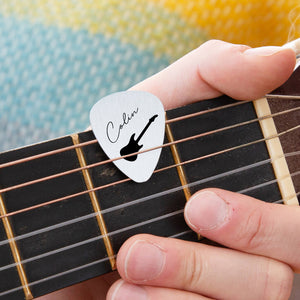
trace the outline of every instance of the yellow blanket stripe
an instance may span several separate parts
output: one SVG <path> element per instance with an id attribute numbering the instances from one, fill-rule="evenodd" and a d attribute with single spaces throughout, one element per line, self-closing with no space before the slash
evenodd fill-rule
<path id="1" fill-rule="evenodd" d="M 101 0 L 97 1 L 87 0 L 28 0 L 24 1 L 16 0 L 0 0 L 0 13 L 5 16 L 14 16 L 47 25 L 76 29 L 85 29 L 92 33 L 100 33 L 110 37 L 115 37 L 126 43 L 132 44 L 142 50 L 147 49 L 153 51 L 157 56 L 164 55 L 174 59 L 196 47 L 208 38 L 217 38 L 236 43 L 243 43 L 255 46 L 274 44 L 280 45 L 292 39 L 300 36 L 300 7 L 299 0 L 203 0 L 129 0 L 125 1 L 117 0 Z"/>
<path id="2" fill-rule="evenodd" d="M 253 46 L 269 45 L 273 44 L 281 45 L 292 39 L 300 36 L 300 5 L 299 0 L 268 0 L 264 1 L 260 0 L 187 0 L 151 0 L 160 3 L 163 1 L 165 7 L 179 14 L 184 18 L 189 19 L 194 25 L 205 29 L 209 37 L 221 39 L 235 43 L 242 43 L 249 44 Z"/>

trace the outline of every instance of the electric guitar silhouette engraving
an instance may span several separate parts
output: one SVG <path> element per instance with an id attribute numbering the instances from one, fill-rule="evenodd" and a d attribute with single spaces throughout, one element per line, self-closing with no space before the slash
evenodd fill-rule
<path id="1" fill-rule="evenodd" d="M 144 146 L 138 144 L 140 140 L 147 130 L 151 124 L 158 116 L 157 114 L 152 117 L 149 120 L 147 124 L 136 140 L 135 141 L 134 135 L 135 137 L 135 133 L 133 134 L 132 135 L 128 144 L 121 149 L 120 152 L 121 156 L 127 155 L 133 153 L 137 152 Z M 133 155 L 133 156 L 125 157 L 123 158 L 129 161 L 134 161 L 137 159 L 137 155 Z"/>

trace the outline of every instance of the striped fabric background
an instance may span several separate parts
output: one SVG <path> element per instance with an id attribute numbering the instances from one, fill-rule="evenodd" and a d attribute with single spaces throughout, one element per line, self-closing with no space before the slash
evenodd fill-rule
<path id="1" fill-rule="evenodd" d="M 271 44 L 280 45 L 300 35 L 300 11 L 299 0 L 188 0 L 46 0 L 0 0 L 0 151 L 83 130 L 89 125 L 88 114 L 93 103 L 103 96 L 116 91 L 124 90 L 135 83 L 160 70 L 187 52 L 210 38 L 216 38 L 236 43 L 243 43 L 253 46 L 267 45 Z"/>

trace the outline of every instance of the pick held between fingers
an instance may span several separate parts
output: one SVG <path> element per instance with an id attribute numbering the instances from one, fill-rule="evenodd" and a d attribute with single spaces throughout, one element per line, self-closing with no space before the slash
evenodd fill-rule
<path id="1" fill-rule="evenodd" d="M 270 47 L 252 48 L 242 45 L 236 45 L 216 40 L 212 40 L 205 43 L 198 48 L 183 57 L 165 69 L 131 88 L 133 90 L 140 90 L 147 91 L 156 95 L 163 102 L 166 109 L 177 107 L 200 100 L 216 97 L 222 94 L 226 94 L 234 98 L 242 100 L 255 99 L 261 97 L 286 81 L 291 74 L 295 65 L 295 52 L 290 49 L 285 49 L 281 47 Z"/>
<path id="2" fill-rule="evenodd" d="M 300 269 L 300 259 L 299 255 L 300 241 L 298 230 L 300 226 L 300 207 L 266 203 L 247 196 L 219 189 L 207 189 L 197 193 L 192 196 L 186 205 L 185 210 L 185 218 L 188 225 L 195 231 L 208 238 L 231 248 L 254 254 L 266 256 L 286 263 L 292 267 L 298 273 Z"/>

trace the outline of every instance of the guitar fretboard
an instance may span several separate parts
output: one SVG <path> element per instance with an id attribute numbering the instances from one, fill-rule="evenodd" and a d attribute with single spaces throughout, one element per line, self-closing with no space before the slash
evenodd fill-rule
<path id="1" fill-rule="evenodd" d="M 31 294 L 36 297 L 76 283 L 111 271 L 112 267 L 91 200 L 91 193 L 84 194 L 8 217 Z M 217 187 L 244 193 L 268 202 L 275 202 L 282 199 L 264 141 L 254 142 L 264 139 L 258 122 L 235 127 L 228 130 L 217 131 L 222 128 L 257 118 L 252 101 L 169 124 L 175 141 L 198 134 L 212 131 L 216 132 L 176 145 L 182 163 L 199 157 L 195 162 L 182 164 L 190 193 L 206 187 Z M 116 254 L 124 241 L 130 236 L 140 233 L 149 233 L 162 236 L 174 236 L 184 239 L 197 241 L 197 235 L 191 232 L 184 221 L 182 213 L 186 200 L 176 166 L 153 174 L 149 181 L 139 184 L 129 180 L 122 183 L 117 182 L 127 179 L 111 162 L 88 169 L 93 186 L 99 189 L 94 192 L 101 210 L 113 251 Z M 83 172 L 79 171 L 74 173 L 2 193 L 1 197 L 8 213 L 12 212 L 84 191 L 88 189 Z M 81 167 L 76 149 L 64 152 L 0 169 L 0 189 L 2 189 L 69 170 Z M 24 299 L 24 291 L 2 220 L 0 226 L 0 299 Z M 73 145 L 71 136 L 0 154 L 0 164 Z M 225 96 L 216 99 L 204 101 L 166 112 L 168 119 L 235 103 L 232 99 Z M 108 159 L 98 145 L 95 143 L 81 148 L 87 166 Z M 175 165 L 173 154 L 169 147 L 164 147 L 156 170 Z M 79 143 L 95 140 L 92 131 L 79 133 Z M 106 185 L 110 187 L 101 188 Z"/>

